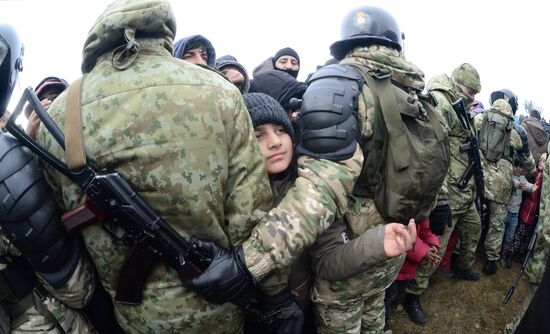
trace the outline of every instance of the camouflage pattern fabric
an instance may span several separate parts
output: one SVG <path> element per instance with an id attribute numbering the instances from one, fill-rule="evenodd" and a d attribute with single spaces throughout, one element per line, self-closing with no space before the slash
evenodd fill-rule
<path id="1" fill-rule="evenodd" d="M 290 190 L 277 208 L 273 209 L 254 231 L 251 238 L 243 244 L 248 269 L 256 279 L 260 279 L 275 268 L 289 265 L 300 253 L 304 248 L 312 244 L 320 233 L 336 219 L 342 217 L 348 205 L 348 197 L 361 170 L 363 158 L 359 148 L 354 157 L 343 161 L 331 161 L 303 156 L 299 159 L 299 176 L 296 181 L 296 186 Z M 360 47 L 349 53 L 345 61 L 355 63 L 360 66 L 389 69 L 393 79 L 404 86 L 419 90 L 424 89 L 423 72 L 405 59 L 403 55 L 397 51 L 383 46 L 372 46 L 367 49 Z M 372 113 L 374 113 L 374 105 L 372 95 L 364 85 L 363 98 L 359 100 L 359 121 L 363 140 L 372 136 Z"/>
<path id="2" fill-rule="evenodd" d="M 530 259 L 527 263 L 524 274 L 529 283 L 528 290 L 523 303 L 522 308 L 514 320 L 507 324 L 503 332 L 504 334 L 514 333 L 516 328 L 523 317 L 530 304 L 533 297 L 543 277 L 546 268 L 546 264 L 550 250 L 550 196 L 547 195 L 550 194 L 550 170 L 547 162 L 544 171 L 544 177 L 542 185 L 540 205 L 539 220 L 537 228 L 538 236 Z"/>
<path id="3" fill-rule="evenodd" d="M 358 235 L 373 226 L 385 223 L 376 210 L 372 201 L 365 198 L 353 198 L 349 196 L 361 169 L 363 157 L 359 148 L 353 158 L 336 162 L 302 156 L 299 160 L 299 176 L 294 187 L 288 191 L 285 197 L 254 230 L 250 239 L 243 244 L 248 269 L 258 280 L 276 268 L 287 266 L 296 258 L 305 247 L 310 246 L 329 225 L 345 215 L 352 230 Z M 383 315 L 383 305 L 384 289 L 393 282 L 404 260 L 403 256 L 382 263 L 368 271 L 346 280 L 335 282 L 316 280 L 312 298 L 317 303 L 328 305 L 340 305 L 378 295 L 381 312 L 376 313 Z M 392 73 L 392 78 L 402 85 L 420 91 L 424 88 L 423 73 L 417 67 L 406 60 L 401 53 L 383 46 L 372 46 L 368 48 L 357 48 L 348 54 L 345 62 L 371 68 L 380 68 L 389 69 Z M 371 123 L 374 110 L 374 100 L 371 92 L 365 84 L 359 103 L 358 111 L 362 137 L 366 139 L 372 136 L 373 128 Z M 383 316 L 372 323 L 365 323 L 360 326 L 373 326 L 383 328 Z M 372 306 L 359 303 L 365 313 Z M 365 321 L 371 321 L 374 317 L 367 317 Z M 365 209 L 370 214 L 364 215 Z"/>
<path id="4" fill-rule="evenodd" d="M 70 308 L 57 299 L 50 295 L 46 294 L 41 299 L 36 294 L 35 303 L 40 302 L 51 314 L 59 323 L 66 333 L 80 334 L 95 333 L 95 331 L 81 311 Z M 11 319 L 12 327 L 10 332 L 16 334 L 33 333 L 40 333 L 55 334 L 60 332 L 55 324 L 49 320 L 33 306 L 28 309 L 17 319 Z M 5 269 L 9 262 L 8 258 L 21 255 L 20 251 L 11 244 L 4 234 L 0 232 L 0 270 Z M 0 291 L 5 291 L 7 287 L 0 287 Z"/>
<path id="5" fill-rule="evenodd" d="M 472 202 L 470 207 L 465 211 L 452 216 L 452 228 L 445 228 L 444 234 L 440 236 L 440 242 L 441 246 L 438 255 L 443 257 L 445 253 L 449 239 L 454 229 L 458 228 L 460 240 L 458 247 L 459 255 L 457 265 L 458 269 L 470 269 L 473 265 L 475 261 L 475 254 L 480 236 L 482 227 L 478 211 Z M 428 288 L 430 276 L 438 269 L 429 265 L 429 261 L 425 258 L 419 265 L 415 278 L 409 282 L 406 288 L 406 292 L 417 295 L 421 295 L 424 290 Z"/>
<path id="6" fill-rule="evenodd" d="M 85 316 L 79 311 L 68 307 L 52 296 L 47 296 L 41 301 L 43 304 L 59 323 L 66 333 L 78 334 L 97 333 L 90 324 Z M 32 307 L 25 312 L 25 316 L 28 320 L 22 324 L 12 329 L 11 333 L 14 334 L 39 333 L 50 334 L 57 334 L 61 332 L 43 315 L 34 307 Z"/>
<path id="7" fill-rule="evenodd" d="M 531 259 L 528 262 L 524 272 L 530 283 L 539 284 L 546 268 L 546 264 L 550 250 L 550 169 L 549 164 L 547 161 L 543 173 L 543 179 L 541 191 L 539 214 L 539 219 L 537 227 L 538 234 Z"/>
<path id="8" fill-rule="evenodd" d="M 495 261 L 500 259 L 500 254 L 502 243 L 504 236 L 504 219 L 507 213 L 507 205 L 499 203 L 493 201 L 489 201 L 490 209 L 490 214 L 489 223 L 486 236 L 484 245 L 485 253 L 487 260 L 491 260 Z"/>
<path id="9" fill-rule="evenodd" d="M 456 226 L 460 233 L 460 239 L 458 265 L 459 269 L 470 269 L 475 261 L 475 253 L 481 233 L 481 221 L 477 210 L 474 205 L 475 185 L 475 179 L 471 177 L 465 189 L 458 188 L 457 183 L 469 164 L 468 152 L 460 152 L 460 146 L 466 142 L 468 132 L 463 127 L 451 104 L 458 98 L 458 94 L 454 91 L 454 86 L 450 77 L 445 74 L 434 76 L 427 84 L 427 89 L 437 102 L 437 110 L 446 122 L 449 129 L 451 156 L 451 161 L 445 185 L 439 195 L 440 198 L 448 198 L 452 214 L 452 228 L 446 228 L 444 233 L 440 238 L 441 247 L 438 255 L 443 258 L 450 236 Z M 430 278 L 437 268 L 431 267 L 428 260 L 424 259 L 419 265 L 415 278 L 409 282 L 405 292 L 420 295 L 428 286 Z M 473 121 L 469 119 L 471 128 L 474 128 Z"/>
<path id="10" fill-rule="evenodd" d="M 383 333 L 384 321 L 384 290 L 374 295 L 361 299 L 350 300 L 344 304 L 326 304 L 316 303 L 314 306 L 316 325 L 317 323 L 317 333 L 322 334 L 327 334 L 332 333 L 336 334 L 375 333 Z"/>
<path id="11" fill-rule="evenodd" d="M 263 160 L 254 136 L 251 121 L 238 89 L 218 74 L 172 57 L 171 48 L 175 28 L 172 11 L 167 1 L 146 1 L 115 1 L 102 15 L 91 30 L 84 48 L 83 70 L 91 69 L 83 84 L 81 106 L 88 160 L 99 168 L 115 168 L 144 199 L 184 238 L 196 237 L 211 240 L 224 247 L 241 244 L 249 236 L 252 229 L 270 207 L 271 194 Z M 115 303 L 115 314 L 122 328 L 129 333 L 161 333 L 165 332 L 206 333 L 239 333 L 242 329 L 244 313 L 233 304 L 214 305 L 206 302 L 193 292 L 186 289 L 175 271 L 159 263 L 147 279 L 141 304 L 136 306 Z M 116 240 L 97 222 L 82 230 L 84 243 L 99 274 L 102 284 L 111 296 L 115 295 L 120 272 L 128 247 Z M 56 171 L 46 166 L 47 175 L 65 210 L 77 206 L 84 198 L 79 188 Z M 39 143 L 64 161 L 64 153 L 42 126 L 38 136 Z M 66 94 L 61 94 L 48 111 L 63 130 Z M 111 34 L 118 34 L 117 40 L 131 40 L 113 54 L 104 50 L 113 44 L 102 44 L 103 38 L 112 38 Z M 142 25 L 146 32 L 154 27 L 159 35 L 132 40 L 132 28 L 139 34 Z"/>
<path id="12" fill-rule="evenodd" d="M 374 334 L 383 329 L 384 321 L 384 291 L 395 279 L 405 259 L 405 254 L 398 257 L 392 258 L 374 265 L 365 271 L 348 279 L 337 281 L 330 281 L 319 278 L 315 279 L 312 295 L 312 300 L 315 305 L 316 318 L 324 319 L 317 325 L 322 332 L 335 332 L 339 333 L 348 326 L 370 328 Z M 350 205 L 346 214 L 346 219 L 351 232 L 350 238 L 355 238 L 371 228 L 386 223 L 376 209 L 373 201 L 369 199 L 352 197 L 350 201 Z M 341 318 L 341 313 L 345 311 L 356 315 L 338 322 L 334 319 Z M 344 323 L 344 320 L 349 321 L 359 321 L 353 325 Z M 380 318 L 367 315 L 375 315 L 381 314 Z"/>
<path id="13" fill-rule="evenodd" d="M 478 73 L 476 69 L 471 64 L 467 63 L 463 63 L 453 70 L 452 75 L 452 79 L 458 83 L 472 89 L 477 93 L 481 92 L 481 87 L 480 78 Z"/>
<path id="14" fill-rule="evenodd" d="M 538 285 L 530 282 L 529 281 L 526 294 L 522 306 L 520 310 L 513 320 L 506 325 L 503 331 L 503 334 L 514 334 L 516 331 L 516 329 L 528 308 L 533 297 L 537 289 Z"/>
<path id="15" fill-rule="evenodd" d="M 432 78 L 428 83 L 427 89 L 437 102 L 437 110 L 446 122 L 449 129 L 449 133 L 451 156 L 451 160 L 445 188 L 442 190 L 447 190 L 447 194 L 440 192 L 439 198 L 448 198 L 451 209 L 453 215 L 467 211 L 474 200 L 475 188 L 475 182 L 472 177 L 464 189 L 458 189 L 457 184 L 469 164 L 468 151 L 460 152 L 460 146 L 466 142 L 468 132 L 463 128 L 457 115 L 452 107 L 452 103 L 459 97 L 453 89 L 452 81 L 445 73 Z M 471 126 L 473 130 L 473 122 Z"/>

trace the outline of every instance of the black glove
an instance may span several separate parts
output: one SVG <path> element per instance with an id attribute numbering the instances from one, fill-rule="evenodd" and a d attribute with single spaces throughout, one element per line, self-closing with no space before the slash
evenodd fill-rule
<path id="1" fill-rule="evenodd" d="M 193 247 L 199 252 L 206 255 L 212 259 L 211 263 L 202 274 L 190 280 L 186 281 L 185 285 L 194 291 L 210 303 L 218 304 L 222 304 L 226 302 L 232 302 L 246 308 L 252 304 L 258 303 L 254 299 L 253 295 L 256 290 L 254 278 L 246 268 L 242 246 L 238 246 L 230 250 L 225 249 L 210 241 L 205 241 L 197 239 L 193 239 Z"/>
<path id="2" fill-rule="evenodd" d="M 304 314 L 293 297 L 289 289 L 285 287 L 285 289 L 273 296 L 264 296 L 260 299 L 264 316 L 267 323 L 273 323 L 269 326 L 270 330 L 269 333 L 286 334 L 301 333 L 304 325 Z"/>
<path id="3" fill-rule="evenodd" d="M 449 228 L 452 227 L 452 218 L 451 209 L 448 203 L 443 205 L 437 206 L 435 208 L 431 213 L 429 218 L 430 222 L 430 229 L 432 233 L 439 236 L 444 234 L 446 224 Z"/>

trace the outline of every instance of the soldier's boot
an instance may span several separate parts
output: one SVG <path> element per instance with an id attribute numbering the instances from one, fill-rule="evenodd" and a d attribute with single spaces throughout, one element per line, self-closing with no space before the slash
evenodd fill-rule
<path id="1" fill-rule="evenodd" d="M 454 273 L 453 277 L 460 280 L 472 281 L 476 281 L 480 279 L 480 274 L 471 270 L 472 269 L 458 269 L 454 271 Z"/>
<path id="2" fill-rule="evenodd" d="M 512 261 L 510 249 L 508 244 L 504 244 L 502 245 L 500 261 L 502 267 L 507 268 L 511 268 L 512 264 Z"/>
<path id="3" fill-rule="evenodd" d="M 496 261 L 492 260 L 487 260 L 484 266 L 482 271 L 484 274 L 488 276 L 493 274 L 496 273 L 497 268 L 496 265 Z"/>
<path id="4" fill-rule="evenodd" d="M 420 325 L 424 325 L 427 323 L 428 317 L 424 312 L 421 306 L 420 301 L 420 296 L 418 295 L 408 293 L 405 298 L 404 303 L 404 307 L 411 321 L 415 323 Z"/>

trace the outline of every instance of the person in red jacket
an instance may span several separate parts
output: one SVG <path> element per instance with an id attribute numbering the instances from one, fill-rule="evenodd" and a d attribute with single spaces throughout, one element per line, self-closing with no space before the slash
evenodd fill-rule
<path id="1" fill-rule="evenodd" d="M 414 278 L 418 267 L 425 257 L 429 260 L 430 265 L 437 266 L 442 259 L 438 254 L 440 247 L 440 242 L 439 237 L 431 232 L 429 219 L 426 219 L 417 225 L 417 237 L 414 245 L 407 253 L 405 261 L 396 279 L 386 291 L 385 298 L 385 331 L 389 331 L 389 317 L 392 305 L 397 298 L 404 292 L 408 282 Z"/>

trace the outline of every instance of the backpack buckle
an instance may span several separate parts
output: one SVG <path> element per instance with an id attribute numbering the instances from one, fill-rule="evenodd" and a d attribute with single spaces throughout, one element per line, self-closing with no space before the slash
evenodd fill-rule
<path id="1" fill-rule="evenodd" d="M 381 80 L 386 79 L 391 77 L 391 71 L 386 69 L 372 69 L 369 73 L 371 76 L 378 80 Z"/>

